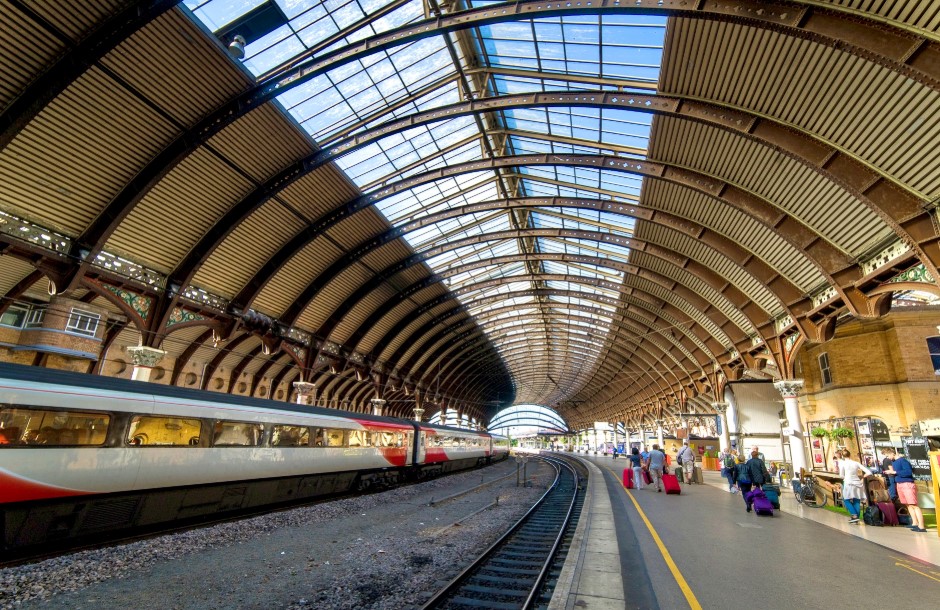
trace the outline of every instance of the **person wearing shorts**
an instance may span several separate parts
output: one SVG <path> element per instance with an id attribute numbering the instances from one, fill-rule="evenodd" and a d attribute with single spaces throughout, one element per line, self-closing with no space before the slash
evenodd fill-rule
<path id="1" fill-rule="evenodd" d="M 684 440 L 682 448 L 677 455 L 677 459 L 681 464 L 684 474 L 686 484 L 692 484 L 695 464 L 695 456 L 688 444 L 688 440 Z"/>
<path id="2" fill-rule="evenodd" d="M 665 459 L 665 454 L 659 448 L 659 444 L 654 444 L 652 451 L 649 452 L 649 457 L 647 461 L 647 467 L 652 479 L 651 488 L 654 483 L 658 492 L 662 492 L 662 486 L 661 482 L 662 478 Z"/>
<path id="3" fill-rule="evenodd" d="M 917 502 L 917 492 L 911 464 L 906 457 L 902 456 L 894 460 L 892 466 L 895 472 L 897 491 L 900 502 L 907 507 L 912 519 L 913 523 L 910 529 L 915 532 L 926 532 L 923 514 Z"/>

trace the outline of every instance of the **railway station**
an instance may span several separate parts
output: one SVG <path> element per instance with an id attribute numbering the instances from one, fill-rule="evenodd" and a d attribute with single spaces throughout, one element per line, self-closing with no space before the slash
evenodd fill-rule
<path id="1" fill-rule="evenodd" d="M 209 582 L 228 597 L 180 595 L 173 607 L 373 608 L 465 607 L 429 596 L 463 566 L 525 502 L 571 496 L 571 512 L 530 595 L 478 598 L 484 608 L 794 608 L 864 602 L 931 606 L 940 596 L 940 538 L 936 518 L 940 451 L 940 0 L 517 0 L 0 0 L 0 434 L 0 556 L 23 559 L 61 544 L 93 545 L 110 532 L 144 532 L 322 501 L 254 527 L 284 550 L 246 544 L 216 558 L 233 561 L 227 582 L 203 575 L 198 554 L 118 584 L 96 583 L 51 594 L 0 562 L 0 609 L 135 605 L 135 591 Z M 424 554 L 355 519 L 361 515 L 441 551 Z M 304 582 L 320 572 L 362 583 L 356 590 Z M 756 513 L 744 494 L 754 483 L 754 498 L 769 493 L 774 515 Z M 343 562 L 364 572 L 339 576 Z"/>

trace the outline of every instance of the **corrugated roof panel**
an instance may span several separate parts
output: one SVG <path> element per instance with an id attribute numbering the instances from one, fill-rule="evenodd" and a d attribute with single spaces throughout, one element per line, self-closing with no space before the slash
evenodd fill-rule
<path id="1" fill-rule="evenodd" d="M 657 180 L 647 180 L 643 198 L 644 205 L 690 219 L 717 232 L 746 248 L 807 292 L 819 286 L 824 280 L 823 275 L 804 253 L 788 242 L 772 229 L 753 218 L 704 194 L 679 185 Z"/>
<path id="2" fill-rule="evenodd" d="M 281 267 L 260 293 L 251 307 L 276 318 L 294 301 L 312 279 L 321 273 L 334 260 L 342 253 L 329 241 L 321 238 L 313 241 Z"/>
<path id="3" fill-rule="evenodd" d="M 381 312 L 388 313 L 389 307 L 385 304 L 393 299 L 396 293 L 395 289 L 387 284 L 384 284 L 361 300 L 353 310 L 343 318 L 331 335 L 331 340 L 344 344 L 349 340 L 351 336 L 373 312 Z M 358 344 L 347 346 L 358 351 L 362 351 Z"/>
<path id="4" fill-rule="evenodd" d="M 253 81 L 230 58 L 193 23 L 178 11 L 171 10 L 140 30 L 112 51 L 102 60 L 103 64 L 116 72 L 133 87 L 182 124 L 191 125 L 251 85 Z"/>
<path id="5" fill-rule="evenodd" d="M 357 263 L 348 267 L 328 284 L 314 299 L 311 303 L 305 305 L 305 309 L 298 319 L 297 324 L 316 332 L 322 325 L 335 311 L 344 300 L 356 291 L 358 287 L 367 282 L 372 275 L 370 271 Z"/>
<path id="6" fill-rule="evenodd" d="M 237 226 L 232 231 L 200 268 L 192 280 L 194 284 L 200 286 L 212 286 L 214 291 L 223 296 L 230 298 L 239 292 L 251 278 L 278 250 L 288 240 L 303 229 L 304 225 L 294 213 L 275 200 L 270 201 Z"/>
<path id="7" fill-rule="evenodd" d="M 34 266 L 23 260 L 15 257 L 0 255 L 0 288 L 0 295 L 7 295 L 11 289 L 35 270 Z M 41 279 L 37 283 L 41 285 L 47 284 L 46 279 Z"/>
<path id="8" fill-rule="evenodd" d="M 770 291 L 736 263 L 727 257 L 687 236 L 665 228 L 643 222 L 637 224 L 637 238 L 657 244 L 689 257 L 710 268 L 725 278 L 771 314 L 775 315 L 782 310 L 782 304 Z"/>
<path id="9" fill-rule="evenodd" d="M 1 0 L 0 5 L 0 32 L 11 33 L 15 32 L 16 36 L 4 36 L 4 44 L 0 45 L 0 109 L 4 108 L 21 94 L 26 86 L 55 61 L 65 48 L 62 42 L 15 8 L 6 0 Z"/>
<path id="10" fill-rule="evenodd" d="M 298 180 L 279 192 L 278 196 L 286 201 L 312 222 L 327 214 L 343 203 L 355 198 L 358 194 L 356 190 L 347 179 L 340 175 L 339 171 L 332 164 L 322 167 Z"/>
<path id="11" fill-rule="evenodd" d="M 307 136 L 297 128 L 295 123 L 274 105 L 269 104 L 249 113 L 210 139 L 208 144 L 260 183 L 277 174 L 287 166 L 313 153 L 314 146 Z"/>
<path id="12" fill-rule="evenodd" d="M 361 262 L 372 269 L 381 270 L 409 256 L 412 252 L 405 241 L 397 239 L 369 253 L 361 258 Z"/>
<path id="13" fill-rule="evenodd" d="M 256 336 L 251 336 L 240 343 L 233 348 L 229 347 L 223 348 L 227 354 L 222 360 L 217 371 L 217 375 L 219 369 L 224 369 L 226 379 L 231 372 L 233 368 L 243 361 L 249 355 L 251 351 L 260 345 L 260 337 Z M 235 382 L 243 381 L 243 379 L 239 379 Z"/>
<path id="14" fill-rule="evenodd" d="M 833 8 L 842 7 L 875 15 L 910 26 L 933 32 L 940 30 L 940 4 L 934 1 L 916 0 L 818 0 L 833 5 Z"/>
<path id="15" fill-rule="evenodd" d="M 171 127 L 142 103 L 96 69 L 91 69 L 41 112 L 0 154 L 0 205 L 39 224 L 74 236 L 80 234 L 107 203 L 139 169 L 141 165 L 161 148 L 173 135 Z"/>
<path id="16" fill-rule="evenodd" d="M 389 230 L 389 224 L 378 213 L 374 208 L 368 208 L 358 212 L 332 227 L 328 231 L 329 236 L 346 249 L 353 249 L 359 244 Z"/>
<path id="17" fill-rule="evenodd" d="M 674 118 L 656 117 L 651 158 L 676 163 L 728 181 L 754 193 L 797 218 L 844 251 L 857 255 L 885 238 L 891 230 L 877 214 L 855 196 L 809 166 L 760 143 L 712 126 Z M 792 188 L 799 183 L 800 189 Z"/>
<path id="18" fill-rule="evenodd" d="M 929 198 L 940 188 L 940 158 L 930 154 L 937 135 L 936 117 L 940 112 L 940 94 L 895 72 L 862 58 L 806 40 L 794 40 L 781 33 L 730 23 L 720 23 L 703 20 L 676 19 L 677 36 L 699 36 L 704 43 L 700 54 L 694 61 L 671 54 L 664 67 L 668 92 L 715 100 L 751 109 L 805 129 L 881 168 L 889 175 Z M 921 112 L 910 113 L 911 106 L 919 108 Z M 908 152 L 916 151 L 913 164 Z"/>
<path id="19" fill-rule="evenodd" d="M 686 301 L 660 285 L 641 277 L 628 277 L 624 285 L 638 288 L 678 308 L 695 321 L 720 342 L 724 345 L 731 345 L 732 343 L 725 332 L 720 328 L 709 318 L 693 307 Z"/>
<path id="20" fill-rule="evenodd" d="M 192 326 L 182 328 L 169 334 L 160 346 L 160 349 L 167 351 L 167 357 L 177 358 L 201 335 L 209 328 L 205 326 Z"/>
<path id="21" fill-rule="evenodd" d="M 97 25 L 111 14 L 117 12 L 123 5 L 128 4 L 127 0 L 98 0 L 91 2 L 84 0 L 59 0 L 54 2 L 49 1 L 41 2 L 28 2 L 29 7 L 54 27 L 68 36 L 74 41 L 78 41 L 86 35 Z"/>
<path id="22" fill-rule="evenodd" d="M 166 272 L 174 268 L 199 239 L 232 204 L 242 198 L 251 186 L 242 176 L 204 149 L 199 149 L 181 163 L 153 188 L 120 225 L 109 240 L 106 248 L 110 251 L 128 253 L 136 259 L 149 261 L 156 269 Z M 153 227 L 160 227 L 161 231 L 155 232 Z"/>

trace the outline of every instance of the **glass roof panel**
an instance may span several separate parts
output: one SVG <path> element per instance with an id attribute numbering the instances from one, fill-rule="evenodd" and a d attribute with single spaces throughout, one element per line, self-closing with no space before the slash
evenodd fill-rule
<path id="1" fill-rule="evenodd" d="M 404 132 L 373 138 L 371 131 L 393 120 L 470 99 L 517 93 L 595 90 L 650 92 L 657 89 L 667 17 L 647 15 L 579 15 L 509 21 L 464 30 L 468 44 L 448 45 L 448 35 L 435 30 L 429 36 L 341 64 L 311 80 L 286 88 L 276 99 L 322 148 L 361 134 L 365 145 L 334 160 L 364 195 L 401 180 L 461 163 L 514 155 L 602 154 L 644 159 L 649 143 L 652 115 L 627 109 L 590 107 L 518 107 L 472 116 L 455 116 L 414 126 Z M 599 240 L 510 234 L 493 239 L 492 233 L 529 229 L 578 230 L 629 239 L 634 235 L 635 219 L 625 214 L 569 207 L 528 208 L 510 213 L 500 201 L 506 197 L 568 197 L 622 201 L 626 207 L 639 199 L 641 175 L 574 165 L 516 166 L 508 164 L 498 169 L 446 175 L 377 201 L 375 207 L 394 227 L 406 227 L 404 238 L 416 252 L 438 249 L 426 262 L 494 335 L 495 343 L 524 338 L 523 346 L 554 353 L 550 360 L 534 359 L 512 346 L 508 363 L 523 391 L 540 402 L 565 399 L 580 388 L 570 379 L 590 377 L 610 321 L 604 314 L 570 311 L 568 305 L 589 307 L 591 312 L 615 312 L 622 299 L 615 287 L 623 281 L 631 249 Z M 185 4 L 211 31 L 232 33 L 231 24 L 267 10 L 276 17 L 269 29 L 248 41 L 242 65 L 259 79 L 272 78 L 289 66 L 377 34 L 425 19 L 424 0 L 410 0 L 378 17 L 376 13 L 392 6 L 390 0 L 185 0 Z M 522 253 L 578 255 L 588 260 L 518 260 Z M 497 4 L 492 0 L 470 0 L 454 6 L 473 8 Z M 458 208 L 482 202 L 494 202 L 488 209 L 465 213 Z M 482 81 L 460 73 L 482 67 L 490 71 Z M 556 349 L 571 338 L 593 345 L 585 346 Z M 543 377 L 542 371 L 553 370 L 565 384 Z M 507 255 L 517 260 L 477 265 Z M 615 262 L 620 268 L 593 263 L 593 258 Z M 502 277 L 508 282 L 484 287 L 480 284 Z M 566 277 L 567 281 L 543 280 L 545 274 Z M 550 291 L 570 291 L 577 296 L 553 296 Z M 591 285 L 602 280 L 608 287 Z"/>

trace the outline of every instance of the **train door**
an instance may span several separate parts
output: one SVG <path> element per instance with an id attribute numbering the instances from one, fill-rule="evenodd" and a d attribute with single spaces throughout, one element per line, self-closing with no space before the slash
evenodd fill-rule
<path id="1" fill-rule="evenodd" d="M 425 462 L 426 454 L 425 445 L 426 447 L 426 432 L 420 430 L 415 436 L 416 443 L 415 441 L 414 464 L 422 464 Z"/>

